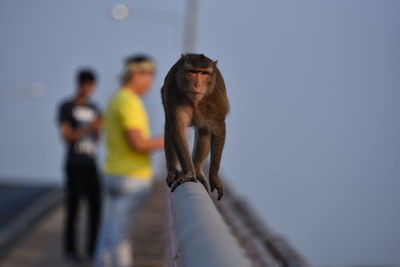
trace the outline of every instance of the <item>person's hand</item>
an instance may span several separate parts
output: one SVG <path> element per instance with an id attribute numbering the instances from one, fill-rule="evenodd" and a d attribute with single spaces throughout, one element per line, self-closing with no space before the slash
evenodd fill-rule
<path id="1" fill-rule="evenodd" d="M 89 124 L 89 128 L 93 131 L 97 131 L 101 130 L 101 129 L 103 125 L 103 123 L 101 119 L 97 119 Z"/>
<path id="2" fill-rule="evenodd" d="M 164 138 L 162 137 L 160 137 L 156 139 L 158 143 L 158 145 L 160 149 L 164 148 Z"/>

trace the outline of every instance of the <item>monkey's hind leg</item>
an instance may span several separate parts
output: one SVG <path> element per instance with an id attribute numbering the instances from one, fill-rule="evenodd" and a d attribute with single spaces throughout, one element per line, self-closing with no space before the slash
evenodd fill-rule
<path id="1" fill-rule="evenodd" d="M 164 138 L 165 142 L 164 149 L 166 158 L 167 172 L 166 182 L 169 188 L 170 187 L 171 187 L 174 182 L 175 182 L 177 178 L 179 173 L 177 167 L 178 162 L 177 160 L 177 156 L 175 150 L 173 146 L 172 140 L 170 137 L 170 131 L 166 121 L 165 125 L 164 134 Z"/>
<path id="2" fill-rule="evenodd" d="M 193 162 L 195 170 L 196 175 L 196 179 L 201 182 L 207 191 L 209 193 L 209 189 L 208 184 L 204 175 L 202 167 L 203 162 L 206 158 L 209 153 L 210 149 L 210 137 L 209 133 L 202 129 L 196 129 L 195 134 L 195 139 L 193 151 Z"/>
<path id="3" fill-rule="evenodd" d="M 225 122 L 221 122 L 220 127 L 212 134 L 211 141 L 211 154 L 209 176 L 210 187 L 212 193 L 216 188 L 218 192 L 218 200 L 222 199 L 223 193 L 223 185 L 221 180 L 218 174 L 219 170 L 222 152 L 224 146 L 226 129 Z"/>

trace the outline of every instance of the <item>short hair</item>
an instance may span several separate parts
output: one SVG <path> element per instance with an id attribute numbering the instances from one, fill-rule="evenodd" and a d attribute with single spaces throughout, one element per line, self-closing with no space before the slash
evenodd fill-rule
<path id="1" fill-rule="evenodd" d="M 80 85 L 91 82 L 96 82 L 96 75 L 93 70 L 87 69 L 80 69 L 77 74 L 77 81 L 79 85 Z"/>
<path id="2" fill-rule="evenodd" d="M 122 85 L 123 85 L 131 79 L 133 70 L 134 71 L 149 71 L 154 72 L 155 70 L 155 64 L 152 58 L 149 56 L 142 54 L 137 54 L 139 55 L 134 55 L 126 58 L 124 68 L 120 77 L 120 81 Z"/>

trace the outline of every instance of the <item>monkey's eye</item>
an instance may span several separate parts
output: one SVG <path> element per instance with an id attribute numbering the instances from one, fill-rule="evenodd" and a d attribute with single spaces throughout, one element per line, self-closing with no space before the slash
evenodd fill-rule
<path id="1" fill-rule="evenodd" d="M 197 70 L 191 69 L 187 71 L 190 73 L 196 74 L 199 72 Z"/>
<path id="2" fill-rule="evenodd" d="M 207 71 L 201 71 L 200 73 L 203 75 L 210 75 L 211 73 Z"/>

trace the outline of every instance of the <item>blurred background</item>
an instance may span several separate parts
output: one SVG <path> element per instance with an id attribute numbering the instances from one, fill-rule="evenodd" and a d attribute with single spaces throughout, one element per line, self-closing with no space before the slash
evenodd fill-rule
<path id="1" fill-rule="evenodd" d="M 227 141 L 223 157 L 222 170 L 225 180 L 239 193 L 248 200 L 272 227 L 286 236 L 316 266 L 380 265 L 400 265 L 400 193 L 400 1 L 353 0 L 349 1 L 221 1 L 203 0 L 198 5 L 194 49 L 217 61 L 225 79 L 231 104 L 231 112 L 228 118 Z M 184 50 L 185 1 L 135 0 L 126 1 L 104 0 L 37 1 L 1 0 L 0 8 L 0 183 L 62 185 L 62 162 L 64 150 L 56 124 L 56 109 L 59 102 L 75 93 L 75 71 L 81 67 L 93 67 L 100 77 L 94 99 L 102 107 L 118 86 L 118 75 L 125 57 L 138 52 L 149 54 L 158 62 L 157 74 L 153 89 L 145 98 L 154 136 L 163 134 L 163 113 L 159 91 L 166 73 Z M 163 169 L 163 152 L 154 155 L 154 163 L 160 173 Z"/>

